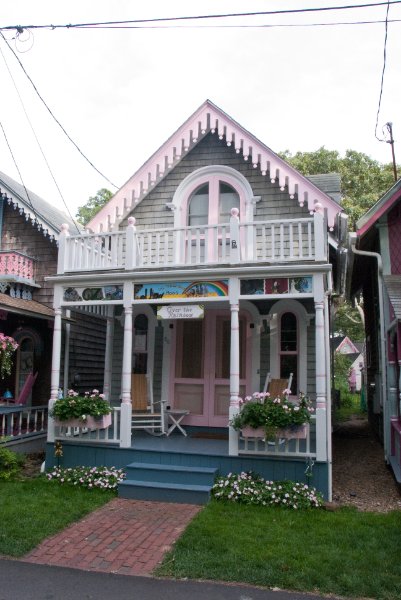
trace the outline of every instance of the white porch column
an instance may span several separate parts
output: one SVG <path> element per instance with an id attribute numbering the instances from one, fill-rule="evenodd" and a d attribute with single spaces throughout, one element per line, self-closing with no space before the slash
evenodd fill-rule
<path id="1" fill-rule="evenodd" d="M 109 305 L 108 310 L 106 329 L 105 359 L 103 392 L 107 400 L 110 401 L 111 387 L 112 363 L 113 350 L 114 328 L 114 307 Z"/>
<path id="2" fill-rule="evenodd" d="M 49 411 L 51 410 L 58 397 L 58 391 L 60 383 L 60 366 L 61 352 L 62 330 L 62 311 L 60 307 L 55 309 L 55 316 L 53 334 L 52 364 L 51 377 L 51 394 L 49 402 Z M 53 418 L 49 417 L 48 420 L 48 434 L 47 438 L 48 442 L 54 442 L 55 438 L 55 430 Z"/>
<path id="3" fill-rule="evenodd" d="M 237 278 L 230 280 L 230 299 L 231 321 L 230 356 L 230 394 L 229 417 L 230 421 L 239 410 L 240 372 L 240 348 L 239 325 L 239 282 Z M 229 425 L 229 455 L 238 456 L 238 432 Z"/>
<path id="4" fill-rule="evenodd" d="M 131 422 L 132 414 L 131 391 L 131 376 L 132 354 L 132 305 L 124 307 L 124 332 L 123 355 L 122 378 L 122 384 L 121 388 L 122 392 L 121 413 L 120 432 L 120 447 L 130 447 L 131 443 Z"/>
<path id="5" fill-rule="evenodd" d="M 327 403 L 326 370 L 325 320 L 324 315 L 324 301 L 319 302 L 315 302 L 315 329 L 316 349 L 315 353 L 316 371 L 316 455 L 317 461 L 327 461 L 327 421 L 326 417 Z"/>

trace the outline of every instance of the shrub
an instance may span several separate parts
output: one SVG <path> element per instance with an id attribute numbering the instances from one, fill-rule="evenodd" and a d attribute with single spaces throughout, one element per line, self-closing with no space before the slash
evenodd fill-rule
<path id="1" fill-rule="evenodd" d="M 61 484 L 84 487 L 89 489 L 116 490 L 118 483 L 125 479 L 125 474 L 122 469 L 117 469 L 114 467 L 96 467 L 76 466 L 78 467 L 68 468 L 56 467 L 51 471 L 46 474 L 48 480 L 57 482 Z"/>
<path id="2" fill-rule="evenodd" d="M 24 463 L 24 458 L 23 456 L 12 451 L 4 447 L 0 447 L 0 480 L 7 480 L 13 477 L 19 473 Z"/>
<path id="3" fill-rule="evenodd" d="M 267 506 L 281 506 L 297 510 L 298 509 L 320 508 L 323 504 L 323 499 L 320 493 L 316 489 L 305 484 L 289 481 L 279 481 L 273 482 L 264 479 L 255 474 L 243 472 L 239 474 L 229 474 L 225 476 L 218 477 L 212 489 L 212 494 L 215 499 L 246 504 L 253 504 Z"/>

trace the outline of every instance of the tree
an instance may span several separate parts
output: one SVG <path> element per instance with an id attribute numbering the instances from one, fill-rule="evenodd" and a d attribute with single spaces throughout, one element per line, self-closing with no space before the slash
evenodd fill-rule
<path id="1" fill-rule="evenodd" d="M 357 221 L 394 183 L 392 163 L 382 164 L 363 153 L 352 150 L 347 150 L 344 157 L 341 157 L 338 151 L 329 150 L 322 146 L 315 152 L 298 152 L 293 155 L 288 149 L 278 154 L 305 176 L 319 174 L 336 173 L 340 175 L 343 198 L 342 205 L 349 218 L 350 229 L 354 229 Z"/>
<path id="2" fill-rule="evenodd" d="M 335 299 L 334 309 L 335 313 L 333 326 L 333 330 L 336 335 L 342 335 L 347 336 L 354 342 L 363 342 L 365 337 L 364 322 L 362 317 L 363 311 L 361 307 L 354 308 L 348 303 L 340 299 Z"/>
<path id="3" fill-rule="evenodd" d="M 83 206 L 79 207 L 76 215 L 79 222 L 84 226 L 90 221 L 111 198 L 113 196 L 112 192 L 105 188 L 103 188 L 97 191 L 95 196 L 89 198 L 88 202 Z"/>

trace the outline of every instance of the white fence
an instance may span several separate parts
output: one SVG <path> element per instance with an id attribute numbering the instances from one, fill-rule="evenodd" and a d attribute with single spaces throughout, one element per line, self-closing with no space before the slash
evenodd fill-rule
<path id="1" fill-rule="evenodd" d="M 48 409 L 48 405 L 33 407 L 8 407 L 4 412 L 0 412 L 0 437 L 4 437 L 8 440 L 23 439 L 47 433 Z"/>

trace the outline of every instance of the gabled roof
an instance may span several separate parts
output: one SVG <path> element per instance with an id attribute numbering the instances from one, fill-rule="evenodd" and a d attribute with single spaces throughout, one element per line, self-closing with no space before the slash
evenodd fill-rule
<path id="1" fill-rule="evenodd" d="M 357 231 L 357 236 L 363 236 L 380 218 L 384 214 L 389 211 L 392 207 L 401 197 L 401 179 L 399 179 L 356 223 Z"/>
<path id="2" fill-rule="evenodd" d="M 315 185 L 311 178 L 303 176 L 229 116 L 207 99 L 117 192 L 89 223 L 87 227 L 95 231 L 106 231 L 131 212 L 136 205 L 164 178 L 181 159 L 185 156 L 210 132 L 234 147 L 237 153 L 242 155 L 245 161 L 249 161 L 273 182 L 277 181 L 282 191 L 287 189 L 291 198 L 298 197 L 298 202 L 303 206 L 305 202 L 312 212 L 317 202 L 327 209 L 329 227 L 333 229 L 336 215 L 342 210 L 339 204 Z"/>
<path id="3" fill-rule="evenodd" d="M 76 231 L 76 226 L 70 217 L 44 200 L 33 192 L 29 190 L 25 190 L 24 186 L 20 184 L 4 173 L 0 172 L 0 193 L 4 195 L 7 202 L 20 210 L 21 213 L 25 215 L 26 220 L 31 220 L 33 226 L 36 226 L 38 230 L 42 232 L 45 237 L 48 235 L 51 240 L 57 239 L 60 232 L 60 228 L 63 223 L 68 223 L 71 232 Z"/>

